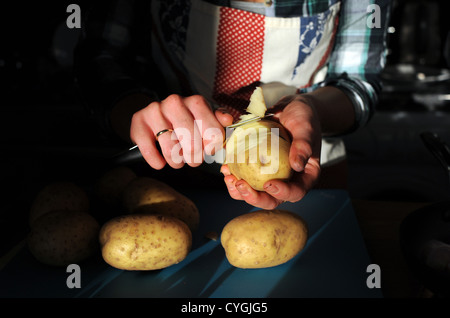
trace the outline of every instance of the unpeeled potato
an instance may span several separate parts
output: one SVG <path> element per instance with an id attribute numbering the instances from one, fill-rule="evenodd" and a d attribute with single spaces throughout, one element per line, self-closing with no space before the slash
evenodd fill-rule
<path id="1" fill-rule="evenodd" d="M 54 266 L 64 266 L 83 261 L 95 253 L 98 248 L 98 238 L 99 224 L 91 215 L 85 212 L 61 210 L 54 210 L 41 216 L 34 221 L 33 226 L 27 238 L 27 242 L 30 252 L 42 263 Z"/>
<path id="2" fill-rule="evenodd" d="M 153 213 L 170 216 L 178 218 L 187 224 L 191 231 L 195 231 L 199 224 L 199 210 L 192 200 L 177 191 L 165 183 L 155 179 L 147 177 L 138 177 L 129 183 L 125 188 L 123 192 L 123 204 L 126 210 L 130 213 L 137 213 L 141 214 L 146 213 L 152 214 Z"/>
<path id="3" fill-rule="evenodd" d="M 233 219 L 226 224 L 221 234 L 221 244 L 225 250 L 226 256 L 231 265 L 241 268 L 263 268 L 276 266 L 284 263 L 288 261 L 298 254 L 304 247 L 307 241 L 308 232 L 306 222 L 299 216 L 291 212 L 282 210 L 260 210 L 241 215 Z"/>
<path id="4" fill-rule="evenodd" d="M 64 181 L 60 182 L 54 182 L 47 185 L 39 191 L 31 205 L 29 216 L 30 227 L 36 219 L 45 214 L 52 211 L 59 210 L 85 212 L 89 212 L 90 202 L 87 194 L 81 187 L 71 182 Z"/>
<path id="5" fill-rule="evenodd" d="M 189 252 L 192 244 L 192 235 L 186 223 L 176 218 L 164 215 L 148 214 L 130 214 L 112 219 L 103 225 L 100 231 L 99 237 L 99 241 L 102 248 L 102 256 L 106 263 L 117 268 L 127 270 L 152 270 L 161 269 L 178 263 L 185 259 Z"/>

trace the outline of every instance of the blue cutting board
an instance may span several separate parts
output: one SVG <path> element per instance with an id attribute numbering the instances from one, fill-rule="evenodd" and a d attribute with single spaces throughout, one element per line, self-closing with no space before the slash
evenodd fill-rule
<path id="1" fill-rule="evenodd" d="M 231 199 L 226 192 L 204 191 L 186 193 L 197 205 L 201 214 L 200 228 L 193 234 L 193 248 L 187 258 L 178 264 L 161 270 L 140 272 L 115 269 L 104 262 L 99 255 L 79 264 L 81 271 L 81 288 L 68 289 L 66 282 L 69 275 L 64 268 L 54 268 L 38 263 L 25 247 L 0 271 L 0 297 L 79 297 L 83 298 L 96 297 L 162 297 L 193 298 L 197 297 L 222 298 L 279 298 L 302 297 L 306 298 L 355 297 L 362 298 L 382 297 L 382 290 L 368 288 L 366 282 L 369 275 L 366 271 L 371 261 L 364 244 L 347 192 L 340 190 L 313 190 L 299 203 L 283 203 L 279 208 L 291 211 L 303 217 L 309 227 L 309 237 L 305 248 L 295 257 L 286 263 L 275 267 L 262 269 L 238 269 L 229 264 L 219 240 L 215 241 L 204 238 L 206 233 L 212 231 L 220 233 L 225 224 L 234 217 L 256 209 L 242 202 Z"/>

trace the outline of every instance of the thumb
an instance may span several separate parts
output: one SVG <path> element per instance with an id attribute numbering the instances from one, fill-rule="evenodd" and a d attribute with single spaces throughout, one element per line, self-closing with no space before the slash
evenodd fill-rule
<path id="1" fill-rule="evenodd" d="M 310 143 L 303 140 L 294 139 L 291 145 L 289 156 L 289 160 L 292 168 L 296 171 L 299 172 L 303 171 L 307 163 L 312 155 L 312 149 Z"/>

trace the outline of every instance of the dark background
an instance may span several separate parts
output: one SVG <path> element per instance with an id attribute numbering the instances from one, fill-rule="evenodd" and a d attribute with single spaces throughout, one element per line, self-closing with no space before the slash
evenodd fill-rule
<path id="1" fill-rule="evenodd" d="M 442 72 L 449 69 L 448 53 L 445 49 L 449 29 L 445 0 L 426 1 L 398 1 L 394 1 L 390 25 L 396 31 L 388 35 L 389 51 L 385 76 L 385 89 L 380 102 L 377 113 L 368 127 L 345 139 L 351 164 L 349 189 L 355 196 L 376 198 L 389 196 L 393 199 L 430 199 L 426 187 L 448 187 L 448 177 L 420 141 L 419 133 L 428 130 L 436 132 L 445 141 L 450 143 L 449 129 L 450 121 L 449 80 L 442 80 Z M 0 105 L 0 138 L 4 154 L 2 160 L 13 160 L 2 164 L 9 174 L 15 167 L 14 156 L 20 153 L 30 157 L 39 149 L 58 147 L 78 147 L 90 153 L 100 146 L 111 146 L 111 142 L 100 133 L 94 121 L 89 116 L 73 76 L 72 62 L 73 52 L 80 30 L 66 28 L 67 6 L 74 1 L 59 1 L 51 4 L 14 2 L 8 1 L 0 9 L 1 22 L 0 79 L 1 100 Z M 400 63 L 415 66 L 412 74 L 403 74 L 396 69 Z M 92 2 L 78 0 L 83 15 L 87 12 Z M 26 165 L 33 169 L 33 160 L 29 160 Z"/>
<path id="2" fill-rule="evenodd" d="M 59 129 L 75 132 L 70 138 L 79 139 L 84 130 L 75 121 L 84 119 L 82 100 L 74 80 L 72 66 L 73 60 L 73 49 L 80 33 L 80 29 L 67 29 L 66 20 L 70 13 L 66 13 L 67 6 L 74 1 L 60 1 L 49 4 L 34 2 L 28 3 L 7 1 L 0 9 L 1 21 L 0 79 L 2 96 L 1 110 L 2 114 L 2 127 L 1 136 L 2 144 L 39 143 L 48 143 L 52 140 L 59 142 L 58 138 L 64 139 L 63 143 L 68 143 L 66 132 Z M 67 122 L 62 123 L 63 118 L 59 117 L 65 113 L 70 117 L 80 110 L 79 116 Z M 82 12 L 91 5 L 85 1 L 78 1 Z M 75 125 L 69 128 L 64 126 L 71 123 Z"/>
<path id="3" fill-rule="evenodd" d="M 49 4 L 38 2 L 18 2 L 6 1 L 0 5 L 0 123 L 1 159 L 0 224 L 2 229 L 1 254 L 23 237 L 29 205 L 37 190 L 49 181 L 61 179 L 73 180 L 88 186 L 98 172 L 95 163 L 105 156 L 118 151 L 121 147 L 103 136 L 87 111 L 73 76 L 73 52 L 80 30 L 66 28 L 66 8 L 71 2 L 80 5 L 83 15 L 91 5 L 89 1 L 60 1 Z M 349 192 L 352 198 L 379 201 L 434 202 L 450 197 L 450 176 L 420 140 L 420 133 L 426 131 L 436 132 L 443 142 L 450 144 L 450 127 L 449 24 L 446 1 L 402 0 L 394 3 L 388 38 L 389 53 L 383 79 L 385 88 L 376 114 L 368 126 L 345 138 L 349 162 Z"/>

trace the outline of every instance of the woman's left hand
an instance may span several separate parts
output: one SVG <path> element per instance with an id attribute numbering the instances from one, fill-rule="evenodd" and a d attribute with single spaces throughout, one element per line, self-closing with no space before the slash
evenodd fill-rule
<path id="1" fill-rule="evenodd" d="M 231 174 L 227 165 L 222 165 L 221 172 L 225 175 L 224 180 L 228 189 L 230 196 L 237 200 L 242 200 L 256 207 L 264 209 L 275 209 L 279 204 L 287 201 L 294 202 L 301 200 L 316 183 L 320 175 L 320 155 L 322 135 L 321 128 L 318 116 L 313 105 L 299 95 L 295 95 L 282 98 L 271 110 L 275 113 L 275 117 L 288 131 L 291 135 L 292 139 L 289 156 L 289 161 L 291 166 L 294 171 L 294 175 L 289 182 L 284 182 L 280 180 L 273 180 L 267 181 L 264 185 L 265 191 L 257 191 L 252 188 L 243 180 L 239 180 Z"/>

